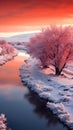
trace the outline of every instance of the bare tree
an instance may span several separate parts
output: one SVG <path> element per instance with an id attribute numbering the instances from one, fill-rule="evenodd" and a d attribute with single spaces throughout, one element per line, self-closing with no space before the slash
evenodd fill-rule
<path id="1" fill-rule="evenodd" d="M 36 57 L 36 58 L 40 59 L 41 62 L 43 67 L 48 67 L 46 66 L 53 65 L 55 68 L 55 73 L 56 75 L 60 75 L 60 74 L 65 66 L 68 62 L 73 62 L 73 28 L 72 26 L 66 27 L 60 27 L 54 26 L 56 27 L 50 27 L 46 29 L 43 30 L 43 32 L 31 38 L 27 46 L 28 50 L 28 52 L 32 57 Z"/>

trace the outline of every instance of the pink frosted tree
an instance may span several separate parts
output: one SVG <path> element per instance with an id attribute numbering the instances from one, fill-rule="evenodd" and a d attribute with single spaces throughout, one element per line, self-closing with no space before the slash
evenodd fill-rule
<path id="1" fill-rule="evenodd" d="M 49 66 L 49 65 L 53 65 L 55 68 L 55 73 L 56 75 L 60 75 L 63 69 L 66 65 L 69 62 L 73 62 L 73 28 L 72 26 L 66 27 L 58 27 L 54 26 L 56 27 L 50 27 L 46 29 L 43 30 L 42 33 L 39 34 L 31 38 L 27 46 L 28 53 L 33 57 L 35 57 L 39 59 L 40 59 L 40 60 L 42 64 L 43 68 Z"/>
<path id="2" fill-rule="evenodd" d="M 4 40 L 0 40 L 0 46 L 2 50 L 2 52 L 1 50 L 2 55 L 9 54 L 14 52 L 14 49 L 11 45 L 7 44 L 9 43 Z"/>

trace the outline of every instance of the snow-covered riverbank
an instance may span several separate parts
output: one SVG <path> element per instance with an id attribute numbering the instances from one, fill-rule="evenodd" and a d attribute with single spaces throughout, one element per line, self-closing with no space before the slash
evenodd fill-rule
<path id="1" fill-rule="evenodd" d="M 46 106 L 51 109 L 53 113 L 57 115 L 60 120 L 70 128 L 73 129 L 73 109 L 72 111 L 73 103 L 73 79 L 67 78 L 63 76 L 60 76 L 58 77 L 52 74 L 52 70 L 49 68 L 46 70 L 40 70 L 37 65 L 38 63 L 36 59 L 31 59 L 27 61 L 26 62 L 25 64 L 21 66 L 20 71 L 20 75 L 23 83 L 27 85 L 31 90 L 37 93 L 40 97 L 41 98 L 45 99 L 47 101 Z"/>
<path id="2" fill-rule="evenodd" d="M 4 114 L 1 114 L 0 117 L 0 130 L 6 130 L 7 129 L 6 122 L 6 118 Z"/>
<path id="3" fill-rule="evenodd" d="M 17 55 L 18 51 L 13 47 L 6 41 L 4 40 L 0 40 L 0 65 L 1 65 L 10 60 Z"/>
<path id="4" fill-rule="evenodd" d="M 17 51 L 16 51 L 13 53 L 2 55 L 0 57 L 0 65 L 2 65 L 6 62 L 12 59 L 13 59 L 13 56 L 14 58 L 17 54 Z"/>

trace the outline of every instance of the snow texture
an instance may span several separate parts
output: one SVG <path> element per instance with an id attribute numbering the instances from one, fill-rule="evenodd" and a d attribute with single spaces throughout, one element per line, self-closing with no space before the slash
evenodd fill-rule
<path id="1" fill-rule="evenodd" d="M 67 74 L 68 77 L 64 76 L 56 76 L 54 75 L 52 70 L 49 67 L 46 71 L 44 68 L 44 70 L 39 68 L 38 65 L 38 60 L 30 58 L 29 60 L 25 61 L 25 64 L 21 66 L 20 70 L 20 74 L 23 84 L 26 84 L 29 88 L 40 96 L 40 98 L 42 98 L 46 100 L 47 102 L 46 104 L 47 108 L 51 109 L 53 113 L 57 115 L 60 120 L 66 125 L 73 130 L 73 108 L 72 110 L 73 104 L 73 79 L 72 79 L 73 77 L 69 78 L 71 77 Z M 63 73 L 64 75 L 64 72 Z"/>
<path id="2" fill-rule="evenodd" d="M 4 114 L 1 114 L 0 117 L 0 130 L 7 130 L 6 122 L 6 118 Z"/>
<path id="3" fill-rule="evenodd" d="M 10 60 L 15 56 L 19 53 L 18 52 L 15 48 L 8 44 L 8 42 L 3 40 L 0 40 L 0 65 L 1 65 Z"/>
<path id="4" fill-rule="evenodd" d="M 10 60 L 17 55 L 17 52 L 13 53 L 15 54 L 7 54 L 0 56 L 0 65 L 2 65 L 6 62 Z"/>
<path id="5" fill-rule="evenodd" d="M 9 42 L 20 42 L 29 41 L 30 38 L 39 32 L 40 31 L 36 32 L 33 32 L 29 33 L 28 31 L 28 34 L 23 34 L 25 33 L 17 35 L 8 37 L 0 37 L 0 40 L 5 40 Z"/>

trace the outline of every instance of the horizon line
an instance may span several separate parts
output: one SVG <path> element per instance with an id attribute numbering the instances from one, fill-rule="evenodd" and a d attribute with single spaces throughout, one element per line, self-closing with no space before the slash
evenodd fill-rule
<path id="1" fill-rule="evenodd" d="M 8 32 L 9 31 L 5 32 L 0 32 L 0 37 L 9 37 L 18 35 L 25 34 L 38 33 L 42 31 L 42 29 L 45 28 L 49 27 L 50 25 L 46 26 L 42 26 L 44 27 L 40 29 L 31 31 L 15 31 L 17 32 L 14 31 L 10 32 L 12 31 Z M 60 25 L 62 24 L 57 24 L 57 26 L 64 26 L 62 27 L 67 26 L 73 26 L 73 24 L 66 24 Z"/>
<path id="2" fill-rule="evenodd" d="M 0 37 L 9 37 L 18 35 L 25 34 L 38 33 L 42 31 L 40 30 L 36 30 L 34 31 L 29 31 L 17 32 L 0 32 Z"/>

